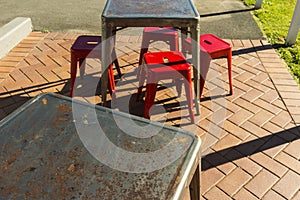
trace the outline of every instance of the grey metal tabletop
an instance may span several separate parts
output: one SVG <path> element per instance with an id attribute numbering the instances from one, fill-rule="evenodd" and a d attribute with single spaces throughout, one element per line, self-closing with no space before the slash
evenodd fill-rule
<path id="1" fill-rule="evenodd" d="M 123 20 L 130 19 L 132 18 L 136 20 L 139 18 L 145 19 L 145 18 L 161 20 L 168 19 L 177 20 L 177 19 L 181 20 L 188 19 L 194 19 L 198 20 L 199 15 L 192 1 L 188 0 L 153 0 L 149 1 L 143 0 L 121 0 L 123 1 L 115 0 L 108 0 L 102 14 L 102 16 L 111 20 L 115 18 L 116 19 L 120 18 Z"/>
<path id="2" fill-rule="evenodd" d="M 89 104 L 56 94 L 50 93 L 38 96 L 31 100 L 0 122 L 0 199 L 178 199 L 181 195 L 186 183 L 191 181 L 196 165 L 199 169 L 200 139 L 192 134 L 179 128 L 167 126 L 141 118 L 102 107 Z"/>

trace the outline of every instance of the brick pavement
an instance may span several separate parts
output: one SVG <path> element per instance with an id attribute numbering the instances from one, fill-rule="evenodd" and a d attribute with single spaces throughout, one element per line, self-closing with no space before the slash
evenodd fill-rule
<path id="1" fill-rule="evenodd" d="M 225 59 L 215 59 L 210 69 L 201 102 L 201 116 L 196 116 L 197 124 L 190 124 L 184 93 L 179 99 L 172 89 L 170 82 L 164 81 L 156 97 L 156 107 L 151 119 L 193 131 L 201 137 L 203 141 L 202 174 L 201 187 L 203 199 L 300 199 L 300 132 L 299 128 L 300 120 L 300 91 L 298 86 L 287 70 L 284 63 L 270 44 L 263 40 L 226 40 L 233 45 L 233 72 L 234 94 L 229 97 L 228 92 L 227 63 Z M 65 95 L 69 95 L 70 61 L 70 46 L 78 35 L 70 33 L 43 33 L 33 32 L 6 56 L 0 60 L 0 120 L 32 97 L 43 92 L 56 92 Z M 117 102 L 111 102 L 111 107 L 116 107 L 120 110 L 140 116 L 144 101 L 137 102 L 133 101 L 137 86 L 136 75 L 139 48 L 141 39 L 139 36 L 127 36 L 126 32 L 117 36 L 117 52 L 122 71 L 125 75 L 121 79 L 117 79 Z M 84 100 L 98 104 L 100 100 L 97 89 L 98 78 L 101 72 L 97 68 L 99 61 L 92 59 L 88 61 L 86 79 L 79 79 L 77 84 L 82 84 L 76 91 L 79 95 L 84 95 Z M 161 43 L 157 43 L 149 50 L 163 50 L 168 47 Z"/>

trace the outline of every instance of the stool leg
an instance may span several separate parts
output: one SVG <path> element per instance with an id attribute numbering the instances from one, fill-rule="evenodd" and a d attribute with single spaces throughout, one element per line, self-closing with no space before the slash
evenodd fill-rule
<path id="1" fill-rule="evenodd" d="M 138 78 L 139 82 L 138 85 L 138 89 L 136 97 L 136 101 L 138 102 L 140 97 L 140 95 L 142 91 L 143 85 L 145 81 L 146 77 L 146 72 L 143 70 L 145 70 L 144 67 L 146 66 L 141 65 L 140 67 L 139 65 L 138 72 Z"/>
<path id="2" fill-rule="evenodd" d="M 199 98 L 201 98 L 203 91 L 206 78 L 206 76 L 207 76 L 211 61 L 212 60 L 210 55 L 207 52 L 200 50 L 200 63 L 201 61 L 200 66 L 201 66 L 200 71 L 200 94 Z"/>
<path id="3" fill-rule="evenodd" d="M 112 62 L 116 65 L 115 66 L 118 73 L 119 78 L 121 78 L 122 75 L 119 64 L 116 53 L 115 49 L 113 49 L 112 54 L 112 58 L 114 61 Z"/>
<path id="4" fill-rule="evenodd" d="M 73 55 L 75 54 L 71 52 L 71 65 L 70 63 L 71 70 L 70 68 L 71 72 L 70 87 L 70 97 L 73 97 L 73 91 L 76 77 L 77 71 L 77 59 L 75 55 Z"/>
<path id="5" fill-rule="evenodd" d="M 156 93 L 157 87 L 158 84 L 156 83 L 147 83 L 146 88 L 145 107 L 144 105 L 144 118 L 150 119 L 150 115 L 149 111 L 150 109 L 154 104 L 155 97 Z"/>
<path id="6" fill-rule="evenodd" d="M 191 71 L 188 71 L 186 74 L 186 80 L 184 80 L 184 83 L 186 95 L 188 107 L 191 120 L 192 123 L 196 122 L 195 121 L 193 109 L 193 101 L 192 88 L 192 84 Z"/>
<path id="7" fill-rule="evenodd" d="M 230 93 L 231 95 L 233 94 L 233 90 L 232 75 L 232 51 L 230 48 L 230 50 L 227 57 L 228 67 L 229 84 L 230 88 Z"/>
<path id="8" fill-rule="evenodd" d="M 170 50 L 173 51 L 179 51 L 178 36 L 175 37 L 171 39 L 170 40 L 169 42 L 170 46 Z"/>
<path id="9" fill-rule="evenodd" d="M 115 86 L 114 75 L 112 65 L 108 68 L 108 88 L 111 95 L 115 92 Z"/>
<path id="10" fill-rule="evenodd" d="M 84 75 L 85 74 L 86 62 L 85 58 L 80 58 L 79 61 L 80 76 L 82 78 Z"/>
<path id="11" fill-rule="evenodd" d="M 139 61 L 139 65 L 142 65 L 143 59 L 144 54 L 147 53 L 150 42 L 150 41 L 147 37 L 146 35 L 143 35 L 142 43 L 140 53 Z"/>

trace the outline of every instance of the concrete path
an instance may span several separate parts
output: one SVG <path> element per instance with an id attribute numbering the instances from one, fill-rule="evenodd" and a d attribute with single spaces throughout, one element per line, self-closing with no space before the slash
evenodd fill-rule
<path id="1" fill-rule="evenodd" d="M 106 1 L 104 0 L 89 0 L 88 2 L 80 0 L 66 0 L 62 1 L 58 0 L 41 0 L 37 1 L 33 0 L 22 1 L 16 0 L 11 0 L 7 1 L 0 1 L 0 27 L 17 17 L 27 17 L 31 18 L 34 30 L 43 31 L 51 31 L 85 33 L 92 33 L 101 34 L 101 21 L 100 17 Z M 249 8 L 244 5 L 242 0 L 194 0 L 196 6 L 201 16 L 201 33 L 213 33 L 223 38 L 234 39 L 262 39 L 263 35 L 255 22 L 251 16 Z"/>

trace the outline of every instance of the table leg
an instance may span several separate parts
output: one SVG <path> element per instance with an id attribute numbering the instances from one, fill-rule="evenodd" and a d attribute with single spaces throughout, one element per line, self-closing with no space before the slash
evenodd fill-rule
<path id="1" fill-rule="evenodd" d="M 101 95 L 102 101 L 101 103 L 104 107 L 106 104 L 107 92 L 108 76 L 108 72 L 107 70 L 111 63 L 112 63 L 111 59 L 112 45 L 113 36 L 112 38 L 113 32 L 113 28 L 105 22 L 105 19 L 102 19 L 102 49 L 101 56 L 102 66 L 101 85 Z"/>
<path id="2" fill-rule="evenodd" d="M 200 22 L 199 22 L 193 27 L 191 27 L 192 48 L 192 61 L 194 68 L 193 72 L 194 76 L 194 80 L 195 94 L 194 100 L 196 108 L 196 112 L 199 116 L 200 112 L 200 107 L 199 109 L 200 103 L 200 47 L 199 43 L 200 35 Z"/>
<path id="3" fill-rule="evenodd" d="M 185 47 L 184 48 L 185 42 L 186 37 L 187 39 L 188 29 L 187 27 L 182 27 L 181 30 L 181 38 L 182 50 L 181 50 L 185 57 L 187 57 L 187 51 Z"/>
<path id="4" fill-rule="evenodd" d="M 201 193 L 200 186 L 200 166 L 198 165 L 195 172 L 189 187 L 190 193 L 190 199 L 193 200 L 200 200 Z"/>

